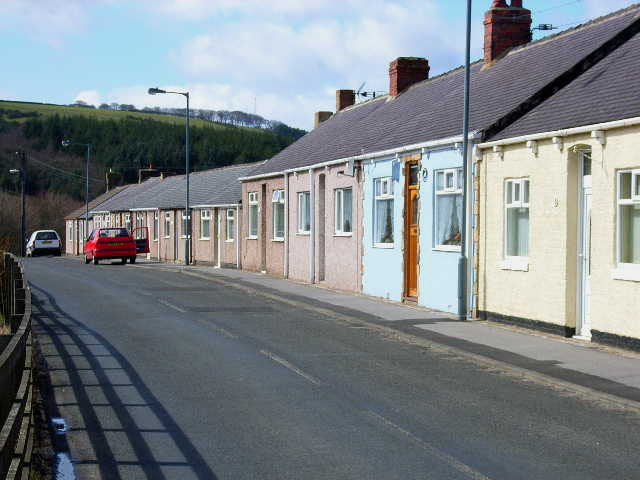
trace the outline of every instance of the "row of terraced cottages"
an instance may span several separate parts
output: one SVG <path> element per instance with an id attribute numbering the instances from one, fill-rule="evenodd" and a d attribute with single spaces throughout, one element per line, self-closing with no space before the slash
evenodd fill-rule
<path id="1" fill-rule="evenodd" d="M 464 175 L 462 124 L 463 70 L 458 69 L 430 79 L 428 60 L 404 56 L 390 63 L 389 94 L 356 105 L 353 90 L 338 90 L 335 113 L 318 111 L 314 130 L 266 162 L 245 167 L 245 173 L 238 172 L 238 194 L 223 207 L 209 203 L 214 241 L 194 250 L 195 260 L 235 265 L 245 269 L 397 301 L 404 301 L 468 317 L 486 318 L 640 349 L 640 163 L 635 148 L 640 141 L 640 90 L 635 79 L 640 71 L 640 7 L 632 7 L 536 42 L 531 42 L 531 14 L 520 2 L 495 0 L 485 16 L 485 57 L 471 66 L 471 110 L 466 179 Z M 180 215 L 181 190 L 171 205 L 150 192 L 169 190 L 160 185 L 174 185 L 179 191 L 185 180 L 177 177 L 132 187 L 145 201 L 125 210 L 119 222 L 138 222 L 137 215 L 147 209 L 146 221 L 161 239 Z M 171 261 L 183 261 L 181 238 L 177 231 L 151 256 Z M 235 263 L 217 251 L 220 239 L 237 242 Z M 232 241 L 223 235 L 230 210 L 236 235 Z M 202 209 L 196 209 L 194 241 L 203 230 Z M 213 192 L 216 171 L 200 173 Z M 468 295 L 460 312 L 462 291 Z M 464 252 L 460 246 L 463 234 L 467 240 Z"/>

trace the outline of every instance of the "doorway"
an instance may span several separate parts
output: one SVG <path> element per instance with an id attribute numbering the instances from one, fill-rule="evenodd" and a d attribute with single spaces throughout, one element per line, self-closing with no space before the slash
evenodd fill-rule
<path id="1" fill-rule="evenodd" d="M 590 340 L 591 336 L 590 301 L 591 293 L 590 275 L 591 271 L 591 236 L 592 228 L 591 205 L 592 196 L 591 155 L 591 150 L 584 150 L 579 153 L 579 185 L 578 240 L 578 262 L 577 269 L 578 279 L 577 312 L 576 333 L 575 337 Z"/>
<path id="2" fill-rule="evenodd" d="M 419 165 L 418 161 L 412 161 L 405 164 L 405 177 L 406 181 L 405 192 L 405 269 L 405 286 L 404 293 L 405 299 L 412 301 L 418 301 L 419 237 L 419 230 L 418 226 L 419 218 Z"/>

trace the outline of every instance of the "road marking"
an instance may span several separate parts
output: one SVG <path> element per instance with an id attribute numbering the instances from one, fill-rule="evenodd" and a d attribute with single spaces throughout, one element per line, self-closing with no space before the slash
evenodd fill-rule
<path id="1" fill-rule="evenodd" d="M 166 301 L 161 299 L 157 299 L 159 303 L 175 310 L 182 313 L 186 313 L 186 310 L 185 310 Z"/>
<path id="2" fill-rule="evenodd" d="M 387 427 L 397 431 L 404 435 L 416 443 L 417 443 L 431 455 L 447 464 L 456 470 L 466 475 L 475 480 L 491 480 L 490 478 L 472 468 L 446 453 L 442 451 L 386 418 L 371 410 L 364 410 L 367 414 Z"/>
<path id="3" fill-rule="evenodd" d="M 316 379 L 310 375 L 304 372 L 286 360 L 268 351 L 264 350 L 260 350 L 260 353 L 264 355 L 283 366 L 316 385 L 321 385 L 321 382 Z"/>

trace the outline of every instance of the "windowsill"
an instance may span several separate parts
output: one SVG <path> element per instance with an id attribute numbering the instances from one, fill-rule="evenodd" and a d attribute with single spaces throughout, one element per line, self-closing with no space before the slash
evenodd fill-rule
<path id="1" fill-rule="evenodd" d="M 273 237 L 272 242 L 277 242 L 281 243 L 284 242 L 284 238 L 274 238 Z"/>
<path id="2" fill-rule="evenodd" d="M 461 250 L 461 247 L 459 246 L 445 245 L 441 245 L 432 248 L 433 251 L 454 252 L 458 252 L 458 254 Z"/>
<path id="3" fill-rule="evenodd" d="M 170 234 L 169 236 L 164 236 L 163 238 L 167 239 L 171 238 Z"/>
<path id="4" fill-rule="evenodd" d="M 389 249 L 393 249 L 395 246 L 394 244 L 380 243 L 374 243 L 373 246 L 373 248 Z"/>
<path id="5" fill-rule="evenodd" d="M 234 240 L 232 239 L 229 239 L 225 240 L 225 243 L 234 243 Z"/>
<path id="6" fill-rule="evenodd" d="M 301 236 L 309 236 L 310 234 L 310 232 L 296 232 L 296 235 Z"/>
<path id="7" fill-rule="evenodd" d="M 332 236 L 337 237 L 351 237 L 353 236 L 352 232 L 344 233 L 339 233 L 337 232 Z"/>
<path id="8" fill-rule="evenodd" d="M 154 239 L 153 242 L 156 243 L 160 240 L 157 239 Z"/>
<path id="9" fill-rule="evenodd" d="M 208 241 L 212 238 L 208 237 L 200 237 L 199 240 L 202 241 Z"/>
<path id="10" fill-rule="evenodd" d="M 616 280 L 635 281 L 640 283 L 640 265 L 630 264 L 627 266 L 620 266 L 612 271 L 612 278 Z"/>
<path id="11" fill-rule="evenodd" d="M 510 257 L 503 260 L 499 265 L 502 270 L 522 271 L 527 272 L 529 271 L 529 261 L 528 257 Z"/>
<path id="12" fill-rule="evenodd" d="M 246 237 L 246 240 L 257 240 L 258 238 L 258 236 L 250 236 Z"/>

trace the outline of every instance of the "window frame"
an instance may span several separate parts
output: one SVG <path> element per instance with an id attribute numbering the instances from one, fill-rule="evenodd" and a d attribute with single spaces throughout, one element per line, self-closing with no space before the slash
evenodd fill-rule
<path id="1" fill-rule="evenodd" d="M 171 236 L 171 212 L 165 212 L 164 219 L 164 238 L 170 238 Z"/>
<path id="2" fill-rule="evenodd" d="M 530 188 L 530 177 L 522 177 L 518 178 L 508 178 L 504 180 L 503 213 L 504 217 L 503 226 L 503 256 L 504 260 L 503 267 L 518 270 L 528 270 L 530 242 L 531 235 Z M 508 240 L 509 236 L 508 225 L 508 210 L 515 208 L 526 208 L 529 212 L 529 223 L 527 245 L 527 256 L 520 255 L 516 256 L 508 255 Z M 515 200 L 516 186 L 518 186 L 518 200 Z M 509 189 L 511 189 L 511 203 L 508 202 Z M 527 193 L 527 198 L 524 202 L 525 190 Z M 524 187 L 525 183 L 528 184 L 526 190 Z"/>
<path id="3" fill-rule="evenodd" d="M 434 206 L 433 245 L 432 250 L 457 252 L 461 252 L 461 245 L 441 245 L 438 241 L 438 228 L 439 220 L 438 213 L 439 211 L 438 206 L 439 198 L 443 196 L 460 195 L 462 203 L 464 196 L 464 188 L 463 169 L 461 166 L 452 168 L 440 169 L 433 172 L 434 180 L 433 184 L 434 196 Z M 443 174 L 443 186 L 440 190 L 438 186 L 438 175 Z M 450 187 L 446 181 L 450 176 L 452 179 L 452 183 Z M 463 229 L 466 227 L 462 224 L 462 218 L 460 218 L 461 225 L 460 228 Z M 466 207 L 462 205 L 463 210 Z"/>
<path id="4" fill-rule="evenodd" d="M 153 242 L 157 242 L 159 238 L 159 213 L 158 211 L 154 211 L 153 228 Z"/>
<path id="5" fill-rule="evenodd" d="M 248 192 L 248 220 L 247 224 L 248 228 L 247 234 L 247 239 L 257 239 L 259 232 L 259 225 L 260 215 L 258 196 L 257 190 L 252 192 Z M 254 226 L 252 223 L 252 208 L 256 208 L 256 225 Z M 255 234 L 252 233 L 255 227 Z"/>
<path id="6" fill-rule="evenodd" d="M 395 195 L 393 178 L 390 176 L 386 177 L 373 178 L 374 207 L 373 212 L 373 230 L 372 234 L 373 246 L 375 248 L 384 248 L 391 249 L 395 248 Z M 376 242 L 377 223 L 378 213 L 378 201 L 385 201 L 388 200 L 392 200 L 393 202 L 391 226 L 392 226 L 392 231 L 393 241 L 388 243 Z M 377 193 L 378 189 L 376 187 L 379 182 L 380 186 L 380 194 Z"/>
<path id="7" fill-rule="evenodd" d="M 125 214 L 125 224 L 124 228 L 125 228 L 131 233 L 132 231 L 131 214 L 129 213 L 127 214 Z"/>
<path id="8" fill-rule="evenodd" d="M 349 237 L 353 236 L 353 187 L 343 187 L 334 189 L 334 236 L 342 236 Z M 344 192 L 348 190 L 351 192 L 351 231 L 344 231 L 344 222 L 346 210 L 344 204 Z"/>
<path id="9" fill-rule="evenodd" d="M 181 238 L 185 239 L 189 237 L 186 234 L 187 227 L 186 223 L 187 217 L 186 211 L 182 210 L 181 213 L 181 233 L 180 238 Z M 192 220 L 193 212 L 193 210 L 190 210 L 189 220 Z"/>
<path id="10" fill-rule="evenodd" d="M 285 198 L 285 189 L 277 189 L 272 191 L 272 241 L 285 241 L 286 228 L 285 215 L 286 215 Z M 277 221 L 278 217 L 276 214 L 276 205 L 282 205 L 283 225 L 282 236 L 277 236 Z"/>
<path id="11" fill-rule="evenodd" d="M 640 205 L 640 168 L 627 168 L 616 171 L 616 185 L 617 189 L 616 194 L 616 265 L 617 269 L 629 272 L 630 271 L 634 273 L 635 277 L 630 279 L 640 281 L 640 264 L 621 262 L 622 252 L 622 207 L 633 205 Z M 626 199 L 621 199 L 622 189 L 622 174 L 631 173 L 630 198 Z"/>
<path id="12" fill-rule="evenodd" d="M 199 240 L 211 240 L 211 210 L 207 209 L 203 209 L 199 211 L 200 225 L 200 233 Z M 204 231 L 204 224 L 206 220 L 209 224 L 209 235 L 205 237 L 203 233 Z"/>
<path id="13" fill-rule="evenodd" d="M 226 225 L 225 242 L 234 242 L 235 238 L 235 209 L 226 209 L 225 219 L 226 221 Z M 231 221 L 231 227 L 229 226 Z"/>
<path id="14" fill-rule="evenodd" d="M 310 235 L 311 231 L 311 202 L 310 191 L 302 191 L 298 193 L 298 217 L 297 234 L 302 235 Z M 308 206 L 308 210 L 309 230 L 305 230 L 301 228 L 304 224 L 302 201 L 306 197 L 306 202 Z"/>

